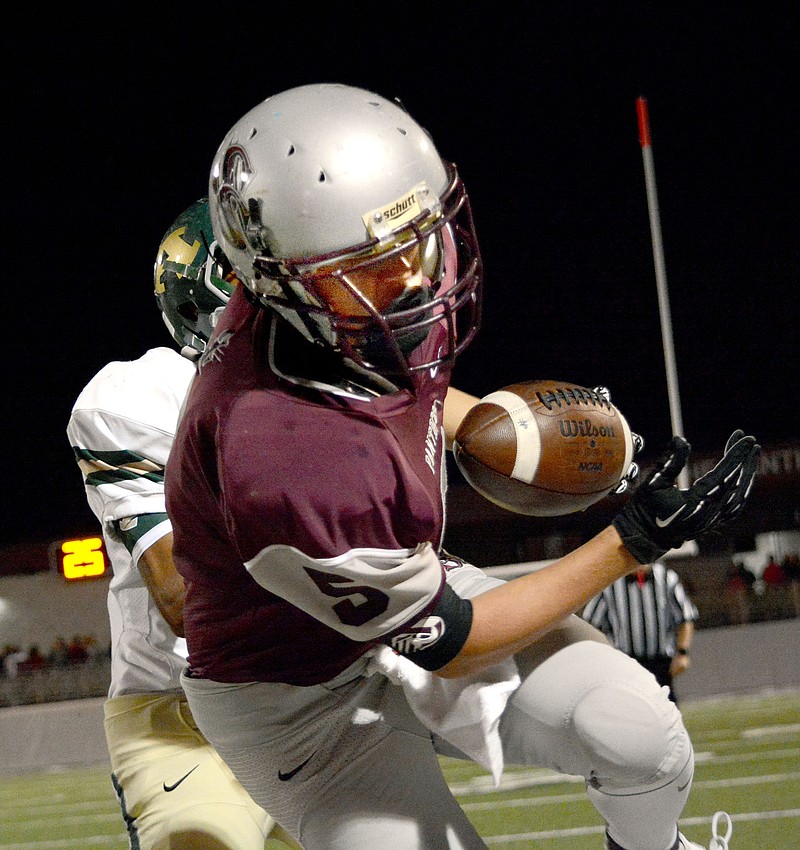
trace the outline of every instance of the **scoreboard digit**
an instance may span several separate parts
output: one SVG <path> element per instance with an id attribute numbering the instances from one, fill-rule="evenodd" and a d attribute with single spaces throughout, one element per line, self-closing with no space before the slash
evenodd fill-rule
<path id="1" fill-rule="evenodd" d="M 67 581 L 80 580 L 101 577 L 107 573 L 108 559 L 103 539 L 97 536 L 66 540 L 60 544 L 58 562 L 58 569 Z"/>

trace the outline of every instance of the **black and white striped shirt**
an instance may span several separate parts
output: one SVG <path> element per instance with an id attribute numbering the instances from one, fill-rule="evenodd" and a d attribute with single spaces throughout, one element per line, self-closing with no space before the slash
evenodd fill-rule
<path id="1" fill-rule="evenodd" d="M 618 649 L 635 658 L 673 657 L 675 651 L 676 631 L 683 622 L 698 620 L 698 610 L 686 593 L 676 572 L 657 561 L 640 584 L 635 575 L 620 578 L 588 603 L 581 616 L 605 634 Z"/>

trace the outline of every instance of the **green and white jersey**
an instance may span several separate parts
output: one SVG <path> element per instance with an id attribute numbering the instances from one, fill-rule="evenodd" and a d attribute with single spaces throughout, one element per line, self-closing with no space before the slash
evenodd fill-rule
<path id="1" fill-rule="evenodd" d="M 88 504 L 100 522 L 113 571 L 108 597 L 112 655 L 110 697 L 126 694 L 180 689 L 179 675 L 185 665 L 187 652 L 185 640 L 174 635 L 156 607 L 139 572 L 138 561 L 143 552 L 172 529 L 165 510 L 164 469 L 172 445 L 180 409 L 195 371 L 192 363 L 170 348 L 153 348 L 137 360 L 107 363 L 89 382 L 75 402 L 66 432 L 83 475 Z"/>

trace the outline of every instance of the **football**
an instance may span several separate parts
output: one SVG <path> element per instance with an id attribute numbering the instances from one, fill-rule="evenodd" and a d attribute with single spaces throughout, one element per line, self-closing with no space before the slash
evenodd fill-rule
<path id="1" fill-rule="evenodd" d="M 453 447 L 456 464 L 470 485 L 485 498 L 507 510 L 532 516 L 558 516 L 585 510 L 608 494 L 620 481 L 633 461 L 634 443 L 628 423 L 618 409 L 597 391 L 567 382 L 538 380 L 510 385 L 486 396 L 470 409 L 458 428 Z"/>

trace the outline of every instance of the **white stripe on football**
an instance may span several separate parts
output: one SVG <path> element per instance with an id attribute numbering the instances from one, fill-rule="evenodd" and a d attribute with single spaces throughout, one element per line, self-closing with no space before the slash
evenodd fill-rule
<path id="1" fill-rule="evenodd" d="M 542 516 L 561 515 L 583 510 L 602 499 L 619 483 L 633 460 L 633 439 L 626 419 L 616 407 L 595 391 L 569 382 L 538 380 L 514 384 L 487 395 L 469 411 L 459 427 L 454 444 L 455 461 L 466 479 L 484 497 L 506 509 L 519 513 Z"/>

